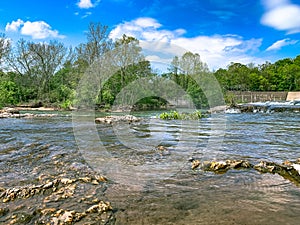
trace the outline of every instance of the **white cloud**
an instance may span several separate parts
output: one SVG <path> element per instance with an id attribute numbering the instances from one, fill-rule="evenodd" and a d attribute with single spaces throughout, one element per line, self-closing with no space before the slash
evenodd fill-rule
<path id="1" fill-rule="evenodd" d="M 124 34 L 135 37 L 135 38 L 139 39 L 145 55 L 148 60 L 163 63 L 170 63 L 173 57 L 182 55 L 187 51 L 200 54 L 202 60 L 207 63 L 211 69 L 217 69 L 221 67 L 225 67 L 232 62 L 239 62 L 245 64 L 252 62 L 261 63 L 265 62 L 265 60 L 261 60 L 253 57 L 251 53 L 258 51 L 258 50 L 262 43 L 262 39 L 255 39 L 245 40 L 241 37 L 236 35 L 219 35 L 207 36 L 201 35 L 191 38 L 187 38 L 182 35 L 186 33 L 185 29 L 169 30 L 162 29 L 163 26 L 157 21 L 151 18 L 140 18 L 138 19 L 120 24 L 111 31 L 110 36 L 113 39 L 120 38 Z"/>
<path id="2" fill-rule="evenodd" d="M 5 28 L 6 31 L 10 31 L 15 32 L 19 30 L 20 26 L 24 24 L 24 21 L 20 19 L 16 20 L 18 21 L 12 21 L 11 23 L 7 23 L 6 27 Z"/>
<path id="3" fill-rule="evenodd" d="M 288 38 L 285 39 L 277 41 L 271 45 L 271 46 L 266 49 L 266 51 L 279 50 L 283 47 L 289 45 L 293 45 L 297 43 L 299 41 L 295 40 L 291 40 Z"/>
<path id="4" fill-rule="evenodd" d="M 145 17 L 144 17 L 128 22 L 124 22 L 123 24 L 119 24 L 115 29 L 111 31 L 110 36 L 113 39 L 120 38 L 124 33 L 130 36 L 136 37 L 140 40 L 149 41 L 160 41 L 167 42 L 175 38 L 180 36 L 186 32 L 184 29 L 178 29 L 174 31 L 164 30 L 158 30 L 162 25 L 155 20 L 156 19 Z"/>
<path id="5" fill-rule="evenodd" d="M 85 9 L 92 8 L 93 7 L 93 3 L 92 5 L 91 0 L 80 0 L 77 4 L 79 8 L 81 8 Z"/>
<path id="6" fill-rule="evenodd" d="M 82 9 L 87 9 L 95 7 L 99 4 L 100 0 L 98 0 L 94 3 L 91 2 L 91 0 L 80 0 L 77 4 L 78 7 Z"/>
<path id="7" fill-rule="evenodd" d="M 162 25 L 155 20 L 156 19 L 150 18 L 139 18 L 133 22 L 138 26 L 145 28 L 151 27 L 156 28 L 158 28 L 162 26 Z"/>
<path id="8" fill-rule="evenodd" d="M 266 1 L 265 0 L 265 4 L 267 9 L 266 13 L 262 16 L 261 21 L 262 24 L 268 26 L 272 27 L 275 29 L 283 31 L 287 31 L 288 34 L 292 33 L 296 33 L 300 32 L 300 6 L 295 4 L 291 4 L 289 1 L 275 0 L 274 2 L 270 0 Z"/>
<path id="9" fill-rule="evenodd" d="M 60 33 L 56 30 L 52 30 L 51 26 L 45 22 L 43 21 L 37 21 L 33 22 L 27 21 L 25 22 L 20 19 L 16 20 L 18 21 L 12 21 L 11 23 L 7 23 L 6 27 L 6 31 L 19 32 L 23 35 L 31 36 L 33 39 L 37 39 L 56 38 L 64 38 L 64 36 L 59 34 Z"/>
<path id="10" fill-rule="evenodd" d="M 90 12 L 86 12 L 81 18 L 83 19 L 93 14 Z"/>
<path id="11" fill-rule="evenodd" d="M 263 5 L 268 9 L 270 10 L 271 9 L 285 5 L 290 4 L 290 1 L 288 0 L 262 0 Z"/>

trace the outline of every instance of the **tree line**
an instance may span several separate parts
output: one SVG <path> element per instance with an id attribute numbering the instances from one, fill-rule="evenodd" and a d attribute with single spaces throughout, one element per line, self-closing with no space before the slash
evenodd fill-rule
<path id="1" fill-rule="evenodd" d="M 198 86 L 199 82 L 205 84 L 212 76 L 217 79 L 224 93 L 231 90 L 242 91 L 300 91 L 300 55 L 294 59 L 286 58 L 273 63 L 267 62 L 261 65 L 232 63 L 225 69 L 219 69 L 215 71 L 209 71 L 207 64 L 202 61 L 197 53 L 187 52 L 181 56 L 175 56 L 172 61 L 167 72 L 160 74 L 152 70 L 150 62 L 144 58 L 138 39 L 124 35 L 119 39 L 112 41 L 109 37 L 109 31 L 108 27 L 99 23 L 90 23 L 86 35 L 86 42 L 74 47 L 67 47 L 62 43 L 55 40 L 45 43 L 37 43 L 21 39 L 13 45 L 5 36 L 5 34 L 0 34 L 0 107 L 24 104 L 35 105 L 49 105 L 66 109 L 75 105 L 78 100 L 77 88 L 85 73 L 96 61 L 111 53 L 111 67 L 114 74 L 107 79 L 95 80 L 94 84 L 89 83 L 86 87 L 80 90 L 84 93 L 82 101 L 101 107 L 110 108 L 114 103 L 117 97 L 123 102 L 130 97 L 121 91 L 122 89 L 136 80 L 144 78 L 148 85 L 159 85 L 161 78 L 172 81 L 181 87 L 192 99 L 195 105 L 199 108 L 208 107 L 208 102 L 202 87 Z M 143 96 L 149 96 L 139 100 L 136 104 L 148 107 L 158 107 L 167 103 L 165 99 L 152 95 L 149 90 L 140 89 L 139 92 L 145 92 Z M 163 87 L 168 94 L 176 96 L 176 88 L 170 87 Z M 88 95 L 93 86 L 98 87 L 99 93 L 92 96 Z M 195 82 L 195 74 L 200 81 Z M 118 95 L 122 92 L 122 97 Z"/>

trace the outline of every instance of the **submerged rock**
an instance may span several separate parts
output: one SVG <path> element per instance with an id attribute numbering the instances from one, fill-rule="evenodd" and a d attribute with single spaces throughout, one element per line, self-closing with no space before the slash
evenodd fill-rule
<path id="1" fill-rule="evenodd" d="M 57 178 L 53 180 L 49 180 L 41 184 L 35 185 L 31 185 L 20 187 L 4 188 L 0 188 L 0 199 L 5 207 L 0 207 L 0 217 L 3 217 L 1 221 L 5 221 L 5 224 L 76 224 L 78 222 L 81 224 L 113 224 L 114 219 L 114 215 L 112 211 L 112 207 L 110 203 L 98 198 L 97 193 L 103 189 L 103 184 L 108 180 L 104 177 L 97 174 L 91 176 L 72 178 Z M 20 207 L 13 207 L 16 203 Z M 36 210 L 27 210 L 32 207 Z M 79 200 L 84 198 L 84 201 Z"/>

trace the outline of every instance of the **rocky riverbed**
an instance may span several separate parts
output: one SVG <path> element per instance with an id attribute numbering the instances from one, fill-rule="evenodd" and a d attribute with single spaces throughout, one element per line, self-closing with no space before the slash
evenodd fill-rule
<path id="1" fill-rule="evenodd" d="M 89 168 L 79 154 L 75 152 L 68 154 L 65 153 L 52 155 L 53 151 L 49 145 L 34 144 L 25 147 L 18 151 L 28 151 L 29 154 L 13 158 L 1 163 L 0 169 L 2 180 L 0 187 L 0 224 L 49 224 L 53 225 L 76 224 L 114 224 L 115 218 L 113 212 L 113 208 L 110 203 L 106 198 L 104 194 L 109 184 L 107 178 Z M 10 175 L 16 173 L 20 167 L 24 170 L 20 178 L 14 178 Z M 5 155 L 14 149 L 7 149 L 1 153 Z M 27 172 L 24 163 L 30 165 L 31 170 Z M 51 157 L 50 161 L 45 159 Z"/>

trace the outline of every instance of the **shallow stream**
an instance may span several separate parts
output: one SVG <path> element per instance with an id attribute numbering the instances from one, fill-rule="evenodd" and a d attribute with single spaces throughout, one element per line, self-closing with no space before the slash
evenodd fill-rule
<path id="1" fill-rule="evenodd" d="M 15 119 L 0 119 L 0 188 L 8 188 L 38 184 L 41 176 L 66 176 L 73 177 L 93 170 L 107 177 L 110 181 L 93 190 L 93 195 L 111 202 L 114 220 L 109 223 L 122 224 L 290 224 L 298 224 L 300 219 L 300 186 L 289 181 L 276 174 L 261 174 L 254 170 L 230 170 L 224 174 L 218 174 L 191 169 L 191 159 L 210 160 L 243 159 L 255 163 L 263 160 L 281 163 L 286 160 L 294 160 L 300 157 L 300 113 L 223 114 L 210 116 L 199 121 L 165 121 L 154 118 L 157 112 L 135 113 L 144 118 L 142 122 L 124 125 L 93 124 L 96 134 L 90 129 L 91 123 L 81 127 L 82 133 L 74 131 L 74 127 L 79 126 L 72 119 L 71 115 L 49 118 Z M 1 207 L 7 207 L 9 212 L 0 216 L 0 223 L 5 224 L 14 213 L 33 212 L 47 202 L 33 207 L 34 201 L 22 201 L 23 207 L 17 207 L 20 200 L 8 204 L 0 203 Z M 80 208 L 80 204 L 71 197 L 64 201 L 60 200 L 59 207 Z M 79 196 L 93 189 L 86 188 L 78 191 Z M 35 213 L 27 222 L 34 225 Z"/>

